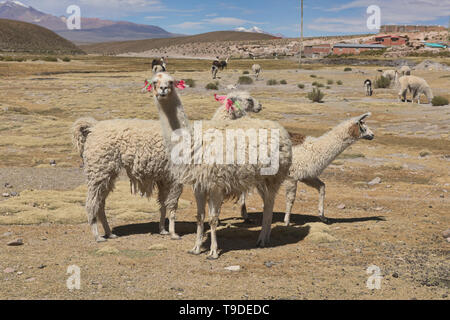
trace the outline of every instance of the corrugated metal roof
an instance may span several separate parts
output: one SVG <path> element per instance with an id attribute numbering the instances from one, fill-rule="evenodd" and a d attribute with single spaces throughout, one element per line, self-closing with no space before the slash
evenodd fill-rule
<path id="1" fill-rule="evenodd" d="M 338 43 L 334 45 L 334 47 L 339 48 L 375 48 L 380 49 L 387 48 L 386 46 L 379 44 L 354 44 L 342 43 Z"/>

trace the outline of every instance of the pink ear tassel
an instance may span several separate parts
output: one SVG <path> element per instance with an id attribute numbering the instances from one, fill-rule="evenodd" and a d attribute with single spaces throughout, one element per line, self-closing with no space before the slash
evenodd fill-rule
<path id="1" fill-rule="evenodd" d="M 176 87 L 181 90 L 184 90 L 186 87 L 185 81 L 183 80 L 178 81 L 176 83 Z"/>
<path id="2" fill-rule="evenodd" d="M 228 112 L 231 112 L 235 110 L 234 105 L 233 107 L 234 102 L 230 99 L 227 99 L 226 104 L 226 108 Z"/>
<path id="3" fill-rule="evenodd" d="M 152 84 L 147 81 L 149 80 L 145 80 L 145 84 L 143 88 L 142 87 L 142 91 L 146 91 L 151 92 L 152 90 Z"/>
<path id="4" fill-rule="evenodd" d="M 214 94 L 214 97 L 216 101 L 221 102 L 225 101 L 226 97 L 227 96 L 219 96 L 216 94 Z"/>

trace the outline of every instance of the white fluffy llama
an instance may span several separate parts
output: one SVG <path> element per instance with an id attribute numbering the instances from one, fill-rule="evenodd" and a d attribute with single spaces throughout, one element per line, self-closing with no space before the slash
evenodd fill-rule
<path id="1" fill-rule="evenodd" d="M 372 114 L 368 113 L 361 116 L 347 120 L 343 122 L 324 135 L 318 138 L 310 137 L 306 137 L 300 145 L 293 146 L 293 156 L 292 163 L 286 183 L 286 203 L 285 224 L 289 226 L 291 210 L 295 200 L 298 182 L 302 182 L 311 187 L 315 188 L 319 193 L 319 216 L 324 223 L 326 220 L 324 213 L 325 185 L 319 178 L 320 174 L 348 147 L 360 139 L 373 140 L 374 134 L 365 123 L 365 119 Z M 241 200 L 241 212 L 243 219 L 248 220 L 247 210 L 245 204 L 245 196 Z"/>
<path id="2" fill-rule="evenodd" d="M 73 127 L 73 140 L 83 160 L 88 183 L 88 194 L 86 204 L 88 220 L 96 241 L 101 242 L 106 240 L 98 235 L 97 218 L 101 222 L 104 228 L 106 238 L 115 238 L 108 224 L 104 209 L 106 199 L 109 193 L 114 187 L 115 180 L 122 169 L 126 170 L 131 183 L 131 192 L 151 197 L 155 184 L 158 188 L 158 199 L 160 207 L 160 233 L 164 235 L 170 234 L 172 239 L 180 239 L 175 230 L 175 217 L 178 201 L 182 191 L 182 185 L 176 183 L 172 178 L 170 173 L 159 121 L 149 120 L 121 119 L 102 121 L 97 121 L 91 118 L 83 118 L 76 121 Z M 245 116 L 250 112 L 260 112 L 262 105 L 247 92 L 233 92 L 224 97 L 224 104 L 219 107 L 213 116 L 218 120 L 234 120 Z M 165 228 L 166 210 L 169 210 L 169 233 Z M 225 104 L 229 99 L 232 103 L 231 107 L 226 107 Z"/>
<path id="3" fill-rule="evenodd" d="M 236 198 L 250 189 L 256 187 L 264 201 L 263 226 L 257 244 L 264 246 L 269 243 L 275 196 L 281 184 L 288 174 L 292 156 L 291 143 L 288 132 L 276 122 L 246 118 L 239 119 L 235 121 L 206 121 L 198 122 L 192 127 L 185 113 L 184 108 L 174 88 L 174 80 L 168 73 L 159 73 L 153 79 L 153 86 L 155 90 L 155 102 L 159 112 L 161 124 L 168 148 L 167 152 L 173 156 L 183 154 L 183 161 L 172 157 L 170 162 L 173 175 L 179 183 L 192 185 L 197 203 L 197 235 L 195 245 L 190 253 L 200 255 L 204 229 L 205 205 L 208 200 L 211 232 L 211 245 L 208 259 L 218 259 L 218 250 L 216 230 L 219 222 L 219 215 L 223 201 L 230 198 Z M 260 139 L 255 145 L 251 143 L 258 139 L 248 139 L 252 146 L 235 149 L 235 142 L 228 142 L 228 132 L 242 130 L 246 144 L 245 135 L 252 131 L 260 133 Z M 192 145 L 189 138 L 199 134 L 206 137 L 210 133 L 215 133 L 215 139 L 205 139 Z M 249 151 L 260 150 L 259 159 L 266 158 L 262 161 L 257 161 L 250 165 L 253 153 Z M 220 164 L 220 155 L 222 150 L 222 156 L 225 145 L 227 152 L 227 162 L 235 164 Z M 172 140 L 180 137 L 187 138 L 182 142 L 177 144 Z M 244 159 L 243 164 L 237 164 L 236 158 Z M 266 133 L 265 139 L 261 137 L 261 130 Z M 270 150 L 271 158 L 267 158 L 267 150 Z M 215 142 L 224 143 L 217 148 Z M 199 130 L 198 125 L 201 125 L 203 130 Z M 222 140 L 227 135 L 227 141 Z M 199 151 L 205 151 L 202 155 Z M 193 155 L 194 159 L 189 158 Z"/>
<path id="4" fill-rule="evenodd" d="M 400 77 L 408 75 L 411 75 L 411 68 L 409 66 L 405 65 L 403 66 L 399 69 L 398 73 Z"/>
<path id="5" fill-rule="evenodd" d="M 255 64 L 252 66 L 252 70 L 256 78 L 257 79 L 258 79 L 262 69 L 260 65 L 259 64 Z"/>
<path id="6" fill-rule="evenodd" d="M 418 104 L 420 104 L 420 97 L 423 93 L 427 98 L 429 104 L 433 98 L 433 94 L 431 89 L 426 81 L 422 78 L 415 76 L 404 76 L 399 78 L 400 88 L 398 95 L 400 101 L 407 102 L 406 96 L 408 91 L 410 91 L 412 95 L 412 104 L 416 99 Z"/>

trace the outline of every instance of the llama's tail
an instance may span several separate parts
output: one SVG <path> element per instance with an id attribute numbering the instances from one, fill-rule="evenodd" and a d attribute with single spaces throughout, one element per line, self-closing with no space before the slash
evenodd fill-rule
<path id="1" fill-rule="evenodd" d="M 72 127 L 72 138 L 73 144 L 80 154 L 81 157 L 83 157 L 85 143 L 88 136 L 91 133 L 92 127 L 96 126 L 97 120 L 94 119 L 89 117 L 90 118 L 81 118 L 76 121 Z"/>

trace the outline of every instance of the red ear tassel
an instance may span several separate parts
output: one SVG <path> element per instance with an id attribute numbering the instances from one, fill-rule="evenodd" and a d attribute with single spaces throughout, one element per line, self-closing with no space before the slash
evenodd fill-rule
<path id="1" fill-rule="evenodd" d="M 181 81 L 176 81 L 176 87 L 181 90 L 184 90 L 186 87 L 185 81 L 183 80 L 179 80 Z"/>
<path id="2" fill-rule="evenodd" d="M 146 91 L 151 92 L 152 90 L 152 84 L 147 81 L 149 80 L 145 80 L 145 84 L 143 88 L 142 87 L 142 91 Z"/>

